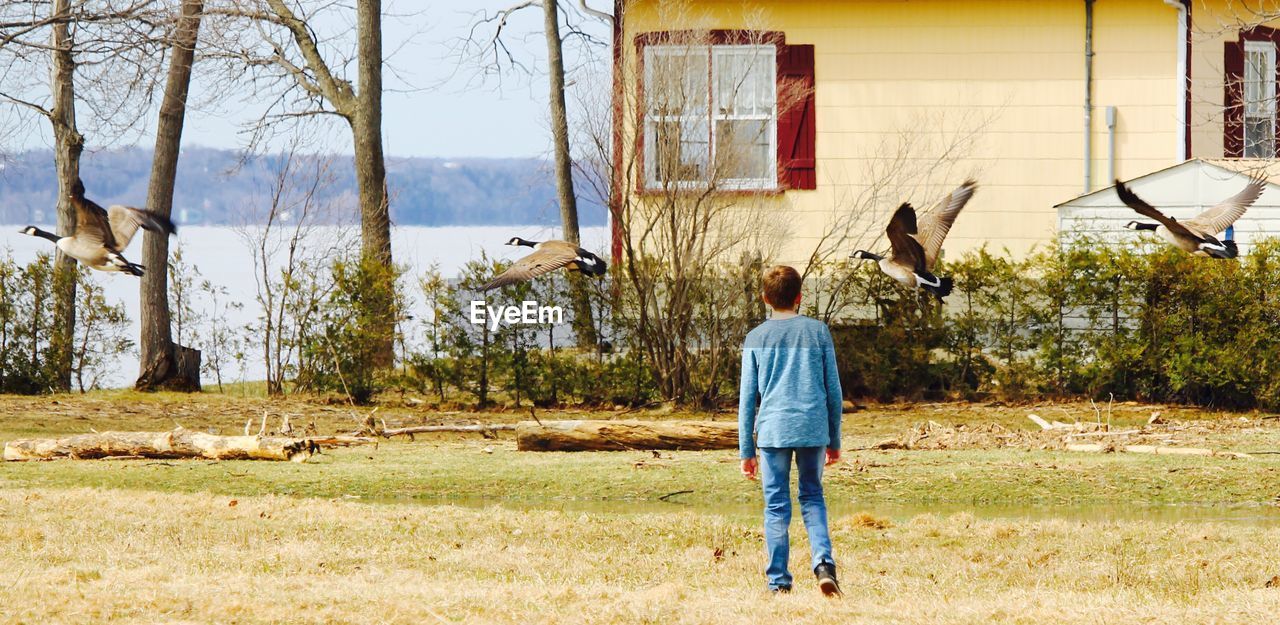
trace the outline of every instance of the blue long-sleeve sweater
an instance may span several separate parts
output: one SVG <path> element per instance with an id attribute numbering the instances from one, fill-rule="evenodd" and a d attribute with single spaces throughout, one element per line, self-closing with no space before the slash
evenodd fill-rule
<path id="1" fill-rule="evenodd" d="M 808 317 L 796 316 L 766 321 L 748 334 L 743 346 L 739 414 L 740 456 L 745 459 L 756 456 L 756 448 L 789 447 L 826 447 L 839 450 L 842 406 L 842 396 L 833 341 L 826 324 Z"/>

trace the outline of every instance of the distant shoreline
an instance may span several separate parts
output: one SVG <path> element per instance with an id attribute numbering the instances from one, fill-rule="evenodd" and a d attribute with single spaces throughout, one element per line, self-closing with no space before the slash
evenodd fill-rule
<path id="1" fill-rule="evenodd" d="M 387 161 L 393 223 L 406 226 L 461 227 L 539 223 L 552 225 L 560 222 L 555 186 L 548 161 L 538 158 L 464 158 L 388 157 Z M 180 225 L 234 226 L 266 213 L 274 184 L 286 160 L 282 154 L 257 155 L 242 160 L 242 151 L 187 146 L 182 150 L 174 201 L 173 219 Z M 58 186 L 50 149 L 0 154 L 0 222 L 22 224 L 52 221 Z M 100 204 L 144 205 L 150 173 L 152 149 L 132 147 L 85 153 L 80 171 L 91 197 Z M 350 155 L 300 154 L 292 164 L 294 188 L 291 198 L 295 204 L 319 172 L 324 181 L 317 188 L 314 209 L 331 216 L 323 221 L 342 222 L 356 214 L 357 190 L 352 168 L 343 163 Z M 584 226 L 603 226 L 607 220 L 607 211 L 587 185 L 578 185 L 580 223 Z"/>

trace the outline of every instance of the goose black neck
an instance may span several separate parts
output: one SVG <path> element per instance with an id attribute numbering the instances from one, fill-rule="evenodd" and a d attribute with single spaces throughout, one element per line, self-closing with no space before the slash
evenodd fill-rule
<path id="1" fill-rule="evenodd" d="M 1158 228 L 1158 224 L 1146 223 L 1139 223 L 1135 225 L 1138 230 L 1149 231 L 1154 231 Z"/>
<path id="2" fill-rule="evenodd" d="M 32 236 L 36 236 L 56 243 L 61 237 L 58 236 L 50 232 L 37 228 L 32 227 L 29 233 Z"/>
<path id="3" fill-rule="evenodd" d="M 533 241 L 525 240 L 521 239 L 517 245 L 526 246 L 532 248 L 536 247 L 540 243 Z"/>
<path id="4" fill-rule="evenodd" d="M 876 254 L 865 251 L 860 250 L 858 253 L 858 257 L 862 259 L 867 260 L 877 261 L 883 260 L 884 257 Z"/>

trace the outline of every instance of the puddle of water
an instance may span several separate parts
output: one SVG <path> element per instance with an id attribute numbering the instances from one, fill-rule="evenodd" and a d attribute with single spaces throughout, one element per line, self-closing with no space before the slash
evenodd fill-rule
<path id="1" fill-rule="evenodd" d="M 1280 527 L 1280 506 L 1199 506 L 1185 505 L 1151 506 L 1106 504 L 1052 505 L 934 503 L 901 504 L 897 503 L 862 503 L 828 499 L 829 514 L 834 519 L 864 513 L 901 523 L 917 516 L 929 514 L 944 516 L 966 513 L 983 520 L 1044 520 L 1055 519 L 1088 522 L 1127 521 L 1139 520 L 1166 523 L 1189 522 L 1226 522 Z M 581 513 L 634 514 L 684 512 L 753 520 L 762 516 L 761 502 L 680 503 L 678 494 L 665 501 L 492 499 L 476 498 L 401 498 L 359 499 L 371 503 L 413 503 L 427 505 L 452 505 L 477 508 L 496 506 L 513 510 L 550 510 Z"/>

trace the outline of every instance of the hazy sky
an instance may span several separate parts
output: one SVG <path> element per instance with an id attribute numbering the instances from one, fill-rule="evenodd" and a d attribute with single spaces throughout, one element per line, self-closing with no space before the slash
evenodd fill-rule
<path id="1" fill-rule="evenodd" d="M 541 37 L 542 13 L 539 7 L 525 8 L 508 23 L 508 40 L 516 57 L 534 66 L 535 75 L 504 74 L 500 90 L 496 78 L 477 85 L 475 66 L 461 65 L 452 51 L 458 38 L 466 35 L 477 11 L 499 9 L 514 2 L 447 0 L 384 0 L 384 53 L 391 68 L 384 73 L 384 151 L 390 156 L 471 157 L 520 157 L 548 155 L 550 148 L 547 114 L 547 78 L 542 72 L 546 55 L 546 43 Z M 246 139 L 239 131 L 249 114 L 242 112 L 244 106 L 233 101 L 219 104 L 216 110 L 200 110 L 189 113 L 184 132 L 184 144 L 226 148 L 242 147 Z M 578 67 L 589 63 L 607 73 L 608 49 L 575 45 L 566 48 L 566 62 Z M 47 147 L 53 143 L 46 123 L 40 123 L 35 132 L 16 138 L 17 148 Z M 334 133 L 329 150 L 350 152 L 349 133 Z M 154 139 L 149 130 L 142 136 L 130 136 L 116 142 L 115 146 L 135 144 L 150 146 Z M 610 30 L 603 23 L 584 21 L 594 36 L 606 41 Z M 200 89 L 198 63 L 193 96 L 209 91 Z M 326 30 L 344 32 L 344 24 Z M 608 7 L 609 3 L 597 0 L 596 4 Z M 90 137 L 90 149 L 97 143 Z"/>

